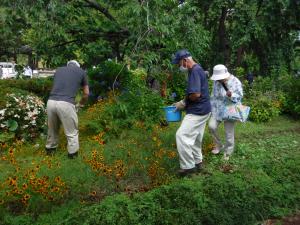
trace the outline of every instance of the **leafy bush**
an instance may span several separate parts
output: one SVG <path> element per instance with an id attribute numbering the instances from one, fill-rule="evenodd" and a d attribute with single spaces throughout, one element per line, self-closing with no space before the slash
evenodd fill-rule
<path id="1" fill-rule="evenodd" d="M 247 105 L 249 105 L 251 109 L 249 117 L 250 120 L 256 122 L 266 122 L 270 121 L 281 113 L 285 99 L 284 95 L 282 93 L 278 92 L 274 92 L 270 91 L 265 93 L 257 92 L 252 91 L 252 94 L 250 98 L 246 99 L 244 103 Z"/>
<path id="2" fill-rule="evenodd" d="M 245 102 L 251 106 L 250 119 L 257 122 L 262 122 L 270 120 L 281 113 L 287 113 L 292 115 L 299 116 L 300 114 L 300 78 L 294 76 L 288 75 L 283 72 L 284 75 L 279 75 L 276 79 L 271 77 L 257 77 L 254 82 L 252 88 L 245 82 L 244 87 Z"/>
<path id="3" fill-rule="evenodd" d="M 128 75 L 129 73 L 128 68 L 123 66 L 125 65 L 118 64 L 112 61 L 106 61 L 103 63 L 98 65 L 94 68 L 89 69 L 87 73 L 89 78 L 89 83 L 91 95 L 89 96 L 93 99 L 91 100 L 96 100 L 99 98 L 97 97 L 102 97 L 106 96 L 109 91 L 113 89 L 118 89 L 122 87 L 123 87 L 124 81 Z"/>
<path id="4" fill-rule="evenodd" d="M 184 98 L 184 97 L 186 93 L 186 82 L 185 75 L 181 73 L 175 72 L 174 72 L 168 81 L 168 94 L 167 94 L 169 98 L 167 99 L 168 103 L 173 103 L 174 101 L 178 101 Z"/>
<path id="5" fill-rule="evenodd" d="M 235 68 L 235 73 L 234 73 L 236 77 L 240 80 L 244 80 L 245 79 L 245 75 L 246 73 L 244 68 L 242 67 L 239 67 Z"/>
<path id="6" fill-rule="evenodd" d="M 295 116 L 300 116 L 300 77 L 290 76 L 284 76 L 286 77 L 281 77 L 279 80 L 279 89 L 285 94 L 286 98 L 286 100 L 284 106 L 284 112 L 288 113 Z"/>
<path id="7" fill-rule="evenodd" d="M 14 137 L 19 138 L 23 138 L 27 139 L 37 137 L 39 133 L 43 128 L 45 124 L 45 110 L 43 101 L 38 97 L 31 94 L 24 95 L 24 91 L 23 93 L 18 92 L 14 93 L 8 93 L 5 95 L 6 103 L 4 108 L 3 105 L 0 109 L 0 129 L 1 131 L 0 142 L 6 142 L 8 137 L 10 138 Z"/>
<path id="8" fill-rule="evenodd" d="M 49 78 L 25 79 L 23 80 L 21 79 L 12 79 L 0 80 L 0 89 L 7 88 L 15 88 L 27 91 L 27 92 L 31 92 L 40 97 L 45 102 L 47 101 L 52 87 L 53 82 L 53 78 L 51 77 Z"/>
<path id="9" fill-rule="evenodd" d="M 159 94 L 151 91 L 145 84 L 146 72 L 140 69 L 137 69 L 129 73 L 127 78 L 123 80 L 124 91 L 118 92 L 109 92 L 108 96 L 106 99 L 99 101 L 88 109 L 87 113 L 91 115 L 97 114 L 92 121 L 87 121 L 86 126 L 93 132 L 98 133 L 104 131 L 111 131 L 108 133 L 119 136 L 125 128 L 129 128 L 138 121 L 144 121 L 147 126 L 151 126 L 161 121 L 163 113 L 162 107 L 163 105 L 163 101 Z"/>

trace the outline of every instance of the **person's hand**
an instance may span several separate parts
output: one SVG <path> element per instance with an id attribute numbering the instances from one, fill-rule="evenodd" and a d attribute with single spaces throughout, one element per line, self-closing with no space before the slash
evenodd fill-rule
<path id="1" fill-rule="evenodd" d="M 82 108 L 85 106 L 79 103 L 78 102 L 75 106 L 76 112 L 77 112 Z"/>
<path id="2" fill-rule="evenodd" d="M 231 90 L 230 92 L 229 89 L 226 93 L 227 96 L 230 97 L 232 96 Z"/>
<path id="3" fill-rule="evenodd" d="M 182 100 L 180 101 L 175 103 L 172 105 L 176 107 L 175 111 L 182 110 L 184 110 L 186 105 L 184 100 Z"/>

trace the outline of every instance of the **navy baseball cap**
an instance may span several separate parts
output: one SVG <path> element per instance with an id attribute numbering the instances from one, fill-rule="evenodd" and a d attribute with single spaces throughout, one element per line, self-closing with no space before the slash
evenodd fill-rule
<path id="1" fill-rule="evenodd" d="M 191 54 L 185 49 L 181 49 L 183 50 L 180 50 L 176 52 L 174 57 L 172 61 L 172 64 L 179 64 L 180 60 L 191 56 Z"/>

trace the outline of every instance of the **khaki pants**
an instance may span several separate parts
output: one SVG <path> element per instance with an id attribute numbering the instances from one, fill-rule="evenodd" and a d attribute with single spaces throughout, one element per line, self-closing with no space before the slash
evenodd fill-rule
<path id="1" fill-rule="evenodd" d="M 179 129 L 177 130 L 176 135 L 177 150 L 178 150 L 181 169 L 190 169 L 195 167 L 195 164 L 201 163 L 203 158 L 202 153 L 202 141 L 206 123 L 210 116 L 210 113 L 202 116 L 198 115 L 187 114 L 184 118 Z"/>
<path id="2" fill-rule="evenodd" d="M 79 142 L 78 137 L 79 133 L 78 128 L 78 119 L 75 107 L 76 106 L 68 102 L 60 101 L 48 100 L 47 105 L 48 127 L 48 133 L 47 137 L 46 148 L 55 148 L 58 146 L 59 138 L 59 133 L 60 125 L 63 125 L 65 136 L 66 134 L 68 144 L 67 149 L 70 154 L 77 152 L 79 149 Z"/>
<path id="3" fill-rule="evenodd" d="M 234 126 L 235 122 L 233 121 L 224 121 L 226 143 L 224 147 L 224 152 L 229 155 L 234 151 Z M 222 148 L 223 144 L 222 146 L 221 140 L 218 134 L 218 127 L 221 123 L 221 121 L 218 121 L 212 116 L 209 121 L 208 126 L 211 133 L 213 137 L 216 147 L 221 148 Z"/>

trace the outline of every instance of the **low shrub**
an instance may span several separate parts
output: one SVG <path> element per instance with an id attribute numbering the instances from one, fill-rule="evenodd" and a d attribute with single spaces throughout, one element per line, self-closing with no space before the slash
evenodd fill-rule
<path id="1" fill-rule="evenodd" d="M 15 88 L 23 90 L 29 92 L 31 92 L 40 97 L 45 102 L 47 101 L 52 87 L 53 81 L 53 77 L 48 77 L 50 78 L 44 78 L 24 79 L 12 79 L 0 80 L 0 89 L 7 88 Z"/>
<path id="2" fill-rule="evenodd" d="M 122 133 L 122 130 L 129 128 L 138 121 L 143 121 L 147 127 L 158 123 L 162 120 L 163 114 L 162 105 L 163 107 L 163 101 L 159 94 L 150 90 L 150 89 L 145 86 L 145 81 L 146 73 L 142 70 L 138 69 L 131 72 L 129 77 L 124 82 L 125 91 L 119 92 L 110 92 L 107 98 L 97 102 L 96 104 L 90 107 L 87 111 L 87 117 L 93 117 L 92 121 L 87 120 L 85 124 L 89 129 L 90 131 L 98 133 L 104 131 L 109 131 L 110 134 L 118 136 Z"/>
<path id="3" fill-rule="evenodd" d="M 238 172 L 232 175 L 228 175 L 221 173 L 217 173 L 211 177 L 203 177 L 196 180 L 185 180 L 179 181 L 167 186 L 162 186 L 147 193 L 135 195 L 131 198 L 122 194 L 107 198 L 99 204 L 83 208 L 75 215 L 71 214 L 60 224 L 158 224 L 203 224 L 208 225 L 219 224 L 217 225 L 240 224 L 251 225 L 270 217 L 280 215 L 280 211 L 285 211 L 285 205 L 298 203 L 299 197 L 295 196 L 288 198 L 280 198 L 291 191 L 295 191 L 295 185 L 283 185 L 279 183 L 274 183 L 274 179 L 263 172 L 246 175 Z"/>
<path id="4" fill-rule="evenodd" d="M 100 98 L 106 97 L 108 92 L 112 90 L 113 89 L 117 89 L 124 88 L 124 81 L 130 73 L 127 68 L 120 64 L 116 63 L 112 61 L 106 61 L 93 68 L 89 69 L 87 73 L 88 74 L 90 91 L 90 98 L 93 102 Z"/>
<path id="5" fill-rule="evenodd" d="M 254 106 L 251 108 L 250 119 L 256 122 L 262 122 L 269 121 L 280 113 L 286 113 L 295 116 L 300 116 L 300 78 L 295 76 L 285 74 L 277 77 L 262 77 L 260 76 L 256 78 L 252 86 L 249 86 L 246 82 L 244 85 L 244 92 L 245 100 L 250 106 Z"/>
<path id="6" fill-rule="evenodd" d="M 285 93 L 286 99 L 284 106 L 284 112 L 285 112 L 294 116 L 299 117 L 300 115 L 300 77 L 291 76 L 287 76 L 280 79 L 280 85 L 279 87 L 282 92 Z"/>
<path id="7" fill-rule="evenodd" d="M 5 142 L 11 139 L 16 138 L 20 139 L 23 138 L 28 140 L 37 137 L 43 129 L 45 122 L 46 116 L 44 104 L 42 100 L 38 97 L 32 94 L 26 93 L 23 91 L 18 92 L 17 89 L 12 89 L 15 91 L 14 93 L 10 92 L 6 93 L 5 98 L 6 102 L 5 106 L 1 103 L 0 114 L 0 129 L 1 131 L 0 142 Z"/>
<path id="8" fill-rule="evenodd" d="M 259 92 L 252 92 L 252 94 L 250 98 L 246 99 L 244 103 L 247 105 L 249 105 L 251 109 L 249 117 L 250 120 L 256 122 L 266 122 L 270 121 L 274 118 L 276 117 L 282 112 L 285 99 L 284 95 L 280 92 L 274 92 L 270 91 L 265 93 Z"/>

